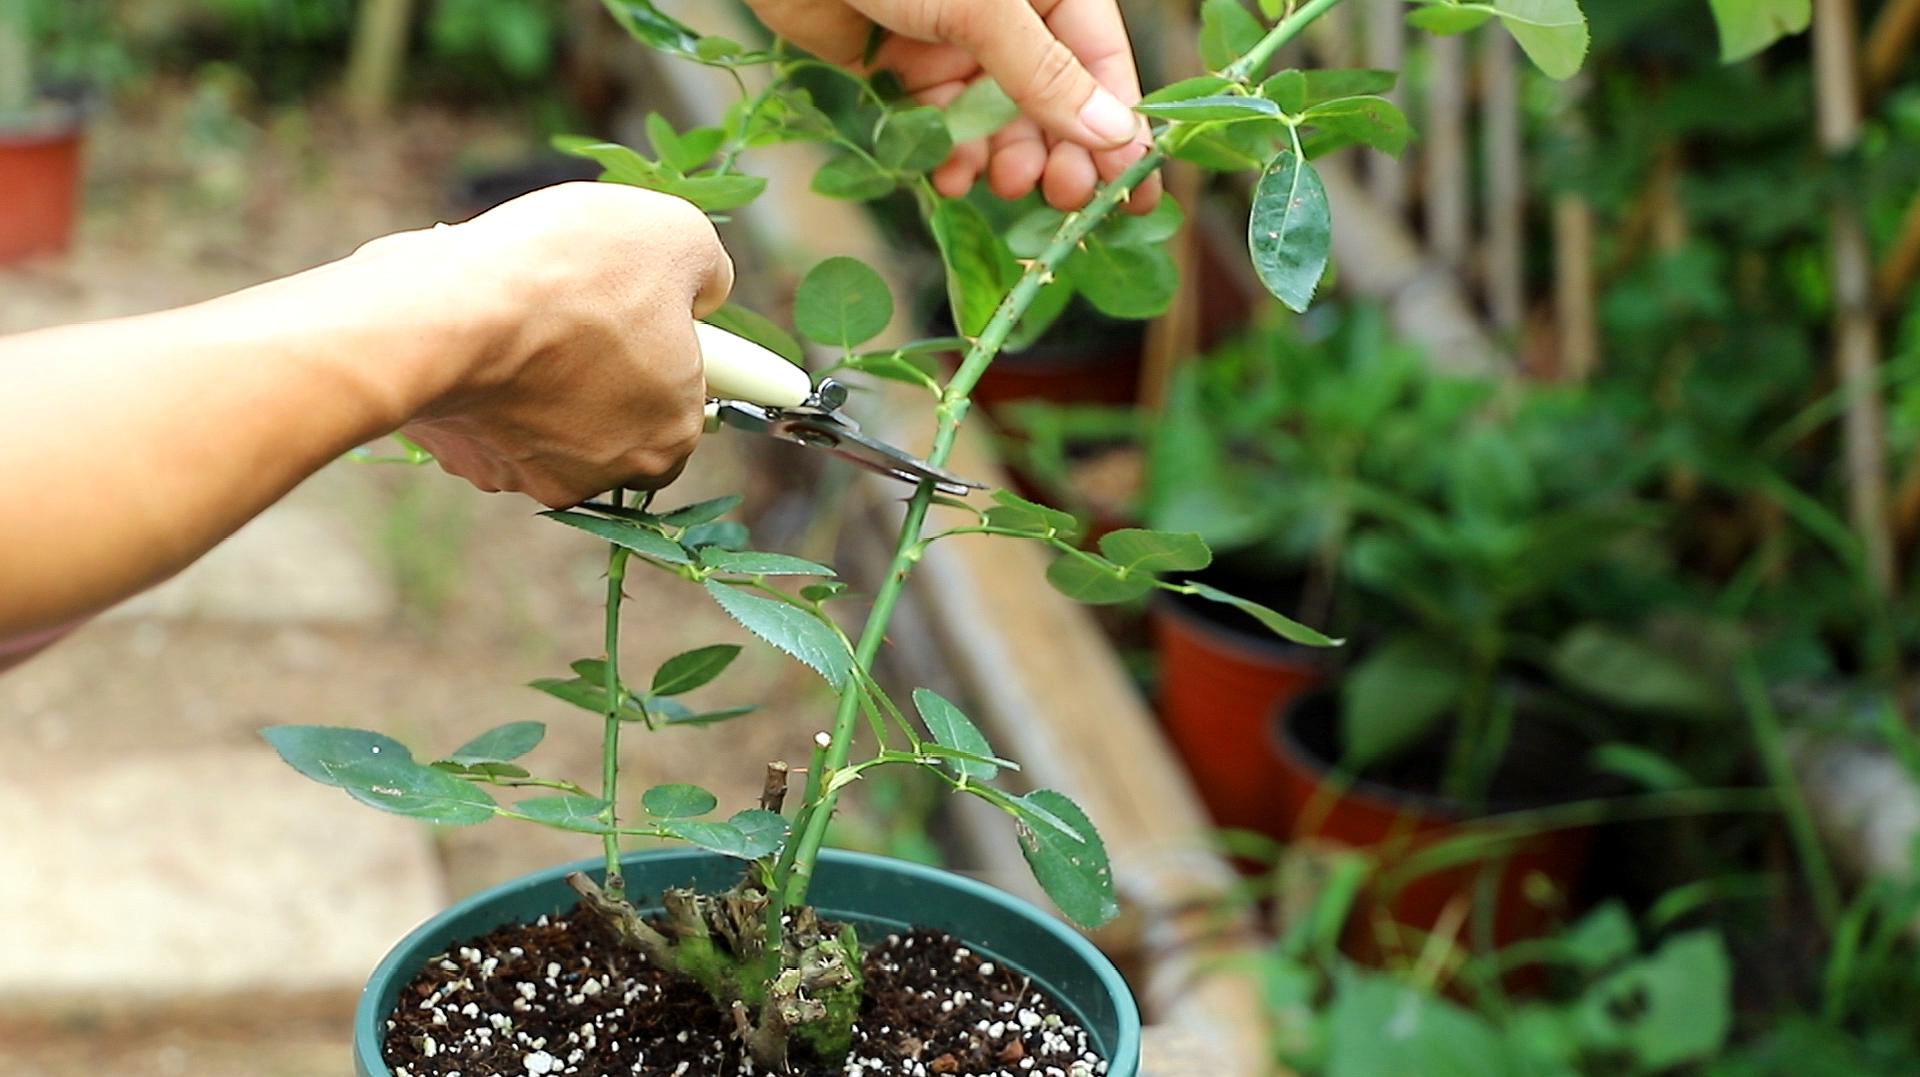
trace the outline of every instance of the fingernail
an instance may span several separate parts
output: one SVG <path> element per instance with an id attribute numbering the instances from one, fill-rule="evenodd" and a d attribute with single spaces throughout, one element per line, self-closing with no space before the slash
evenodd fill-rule
<path id="1" fill-rule="evenodd" d="M 1098 87 L 1079 113 L 1080 122 L 1094 135 L 1108 145 L 1117 145 L 1132 140 L 1137 133 L 1138 124 L 1134 113 L 1110 92 Z"/>

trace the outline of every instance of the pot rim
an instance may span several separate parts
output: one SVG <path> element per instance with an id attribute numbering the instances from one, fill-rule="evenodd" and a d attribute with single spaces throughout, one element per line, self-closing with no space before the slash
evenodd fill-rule
<path id="1" fill-rule="evenodd" d="M 1360 795 L 1386 803 L 1401 811 L 1409 811 L 1438 822 L 1459 825 L 1512 809 L 1515 805 L 1490 803 L 1486 812 L 1470 813 L 1458 800 L 1440 795 L 1408 790 L 1360 775 L 1346 777 L 1341 797 Z M 1331 779 L 1338 770 L 1333 762 L 1320 756 L 1298 736 L 1295 726 L 1307 706 L 1338 698 L 1331 686 L 1322 686 L 1297 695 L 1279 705 L 1271 723 L 1271 748 L 1282 761 L 1291 760 L 1309 771 L 1319 783 Z"/>
<path id="2" fill-rule="evenodd" d="M 1204 638 L 1212 645 L 1241 657 L 1264 661 L 1279 661 L 1325 669 L 1329 663 L 1321 655 L 1324 650 L 1290 642 L 1268 632 L 1257 633 L 1240 629 L 1202 614 L 1181 600 L 1180 596 L 1160 593 L 1151 602 L 1152 613 L 1178 623 L 1182 629 Z"/>
<path id="3" fill-rule="evenodd" d="M 859 866 L 886 871 L 920 883 L 944 888 L 983 902 L 1036 927 L 1070 951 L 1076 959 L 1086 962 L 1107 987 L 1119 1029 L 1109 1052 L 1109 1062 L 1117 1067 L 1129 1061 L 1138 1066 L 1141 1020 L 1137 1001 L 1110 960 L 1082 934 L 1033 904 L 1001 889 L 957 873 L 899 859 L 852 851 L 828 849 L 822 852 L 822 866 Z M 406 955 L 443 930 L 443 925 L 477 907 L 501 903 L 524 888 L 557 883 L 576 870 L 597 876 L 605 861 L 597 857 L 551 867 L 514 878 L 459 900 L 433 915 L 393 945 L 372 972 L 355 1006 L 352 1042 L 357 1064 L 365 1073 L 390 1074 L 379 1052 L 387 1013 L 379 1009 L 377 984 L 408 974 Z M 623 865 L 643 860 L 720 858 L 700 849 L 671 848 L 627 852 L 621 856 Z"/>
<path id="4" fill-rule="evenodd" d="M 22 146 L 32 146 L 78 138 L 86 126 L 86 107 L 82 104 L 43 94 L 32 104 L 24 115 L 0 115 L 0 149 Z"/>

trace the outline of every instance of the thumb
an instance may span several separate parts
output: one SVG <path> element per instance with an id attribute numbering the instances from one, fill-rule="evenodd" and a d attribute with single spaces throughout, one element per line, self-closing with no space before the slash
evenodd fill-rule
<path id="1" fill-rule="evenodd" d="M 1095 149 L 1117 148 L 1134 140 L 1139 134 L 1139 119 L 1116 96 L 1100 85 L 1072 50 L 1055 35 L 1028 0 L 974 0 L 939 5 L 931 35 L 968 51 L 1024 112 L 1055 136 Z"/>

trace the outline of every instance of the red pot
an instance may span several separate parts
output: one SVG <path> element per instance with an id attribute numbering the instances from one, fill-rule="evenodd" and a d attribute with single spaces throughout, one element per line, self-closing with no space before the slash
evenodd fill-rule
<path id="1" fill-rule="evenodd" d="M 1040 343 L 1026 352 L 1002 354 L 989 368 L 971 394 L 972 400 L 993 416 L 1003 404 L 1021 401 L 1041 401 L 1059 404 L 1093 404 L 1126 405 L 1136 401 L 1143 360 L 1144 331 L 1132 323 L 1094 326 L 1062 325 Z"/>
<path id="2" fill-rule="evenodd" d="M 62 253 L 69 246 L 77 210 L 83 128 L 78 118 L 62 111 L 49 121 L 16 130 L 0 129 L 0 228 L 0 264 L 14 263 L 35 255 Z"/>
<path id="3" fill-rule="evenodd" d="M 1280 837 L 1280 801 L 1269 744 L 1272 714 L 1321 681 L 1324 669 L 1313 651 L 1212 621 L 1172 600 L 1155 604 L 1150 618 L 1160 667 L 1159 708 L 1162 723 L 1187 765 L 1204 803 L 1220 826 L 1254 830 Z"/>
<path id="4" fill-rule="evenodd" d="M 1360 896 L 1342 943 L 1351 956 L 1367 962 L 1405 954 L 1446 919 L 1484 900 L 1483 877 L 1491 872 L 1491 940 L 1496 950 L 1518 941 L 1547 936 L 1564 923 L 1590 856 L 1591 830 L 1577 829 L 1538 834 L 1509 847 L 1501 856 L 1473 860 L 1412 879 L 1389 893 L 1376 888 Z M 1378 862 L 1377 880 L 1418 851 L 1471 830 L 1475 821 L 1454 802 L 1362 779 L 1348 781 L 1335 775 L 1329 759 L 1336 736 L 1330 695 L 1320 694 L 1297 700 L 1273 721 L 1277 794 L 1284 841 L 1324 841 L 1370 851 Z M 1472 920 L 1460 921 L 1456 938 L 1465 945 L 1473 942 Z M 1563 767 L 1568 753 L 1557 753 Z M 1497 811 L 1521 807 L 1501 804 Z"/>

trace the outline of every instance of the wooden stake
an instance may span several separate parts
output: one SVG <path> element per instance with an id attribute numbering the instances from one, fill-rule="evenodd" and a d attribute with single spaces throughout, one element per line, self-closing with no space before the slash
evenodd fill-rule
<path id="1" fill-rule="evenodd" d="M 1369 67 L 1400 72 L 1404 65 L 1405 41 L 1404 6 L 1402 0 L 1369 0 L 1365 13 L 1365 61 Z M 1367 156 L 1367 183 L 1369 193 L 1382 210 L 1395 215 L 1404 215 L 1408 201 L 1407 169 L 1400 159 L 1383 153 L 1374 153 Z M 1397 105 L 1404 106 L 1405 91 L 1398 87 L 1386 96 Z"/>
<path id="2" fill-rule="evenodd" d="M 1486 269 L 1488 304 L 1496 329 L 1510 334 L 1518 331 L 1525 315 L 1524 225 L 1526 206 L 1522 136 L 1514 40 L 1506 32 L 1481 36 L 1483 143 L 1487 176 L 1486 215 Z"/>
<path id="3" fill-rule="evenodd" d="M 1882 6 L 1868 34 L 1866 50 L 1866 88 L 1870 96 L 1876 96 L 1892 83 L 1920 31 L 1920 0 L 1891 0 Z"/>
<path id="4" fill-rule="evenodd" d="M 1560 195 L 1554 202 L 1555 306 L 1559 342 L 1557 351 L 1560 377 L 1582 382 L 1590 378 L 1600 365 L 1594 264 L 1593 208 L 1582 195 L 1570 193 Z"/>
<path id="5" fill-rule="evenodd" d="M 1878 385 L 1879 347 L 1870 249 L 1856 199 L 1841 193 L 1830 206 L 1831 269 L 1834 298 L 1834 363 L 1845 401 L 1844 423 L 1846 466 L 1852 522 L 1864 551 L 1871 584 L 1884 595 L 1892 594 L 1896 582 L 1888 508 L 1888 485 L 1882 397 Z M 1821 146 L 1830 157 L 1840 157 L 1856 149 L 1861 127 L 1861 93 L 1858 64 L 1857 23 L 1853 0 L 1815 0 L 1813 35 L 1818 127 Z"/>
<path id="6" fill-rule="evenodd" d="M 1906 299 L 1920 272 L 1920 192 L 1916 192 L 1903 215 L 1897 236 L 1877 270 L 1875 286 L 1876 299 L 1883 309 L 1896 307 Z"/>
<path id="7" fill-rule="evenodd" d="M 1460 36 L 1440 36 L 1429 40 L 1428 127 L 1424 159 L 1425 218 L 1428 242 L 1439 264 L 1457 271 L 1465 266 L 1469 254 L 1471 218 L 1468 184 L 1466 73 L 1464 42 Z"/>
<path id="8" fill-rule="evenodd" d="M 346 79 L 345 94 L 349 110 L 356 119 L 365 121 L 379 119 L 387 114 L 395 97 L 406 54 L 414 0 L 361 0 L 358 13 Z"/>

